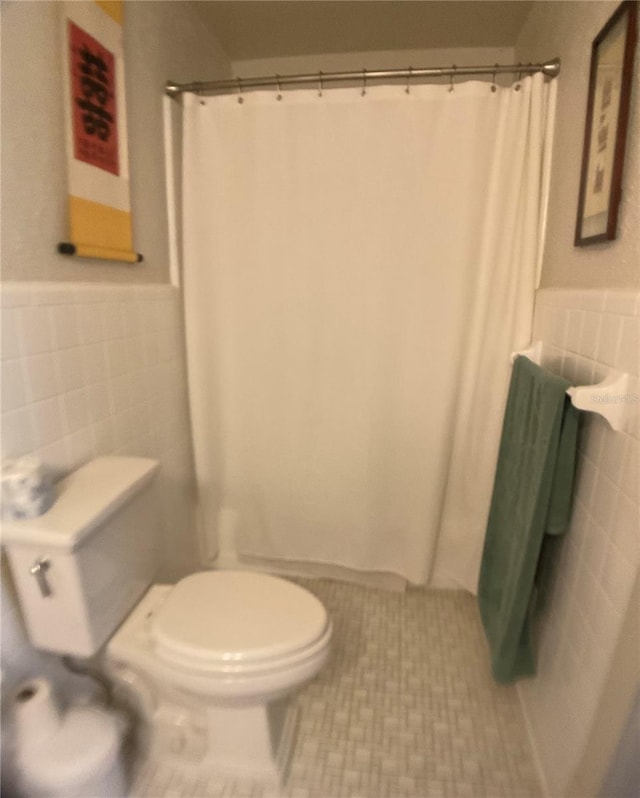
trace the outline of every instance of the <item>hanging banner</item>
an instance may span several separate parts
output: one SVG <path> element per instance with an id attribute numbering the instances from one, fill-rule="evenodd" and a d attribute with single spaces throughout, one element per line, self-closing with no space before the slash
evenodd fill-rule
<path id="1" fill-rule="evenodd" d="M 96 0 L 96 2 L 78 2 L 68 1 L 63 4 L 66 119 L 70 236 L 70 241 L 59 244 L 58 251 L 63 254 L 122 261 L 133 263 L 143 259 L 133 249 L 130 205 L 122 31 L 123 0 Z"/>

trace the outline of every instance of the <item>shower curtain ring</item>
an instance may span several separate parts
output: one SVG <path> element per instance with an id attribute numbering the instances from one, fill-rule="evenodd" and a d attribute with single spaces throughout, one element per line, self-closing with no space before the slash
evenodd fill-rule
<path id="1" fill-rule="evenodd" d="M 406 94 L 410 94 L 411 84 L 412 71 L 412 67 L 410 65 L 408 69 L 408 74 L 406 86 L 405 90 Z"/>
<path id="2" fill-rule="evenodd" d="M 278 92 L 276 97 L 277 101 L 281 101 L 282 99 L 281 86 L 280 76 L 276 74 L 276 80 Z"/>
<path id="3" fill-rule="evenodd" d="M 244 100 L 242 94 L 242 81 L 240 77 L 237 78 L 238 88 L 238 103 L 241 104 L 245 101 Z"/>
<path id="4" fill-rule="evenodd" d="M 323 74 L 321 70 L 319 70 L 318 75 L 318 97 L 322 97 L 323 95 L 323 82 L 322 78 Z"/>
<path id="5" fill-rule="evenodd" d="M 362 71 L 363 73 L 363 84 L 361 92 L 361 96 L 365 97 L 367 91 L 366 87 L 367 83 L 367 71 L 364 67 Z"/>
<path id="6" fill-rule="evenodd" d="M 492 84 L 491 89 L 492 93 L 497 91 L 496 80 L 496 73 L 499 66 L 498 62 L 494 65 L 495 66 L 492 79 Z"/>
<path id="7" fill-rule="evenodd" d="M 522 75 L 522 71 L 518 71 L 518 75 L 517 80 L 515 87 L 515 91 L 519 91 L 521 87 L 520 84 Z M 518 66 L 520 67 L 523 65 L 519 61 Z"/>
<path id="8" fill-rule="evenodd" d="M 448 90 L 450 93 L 454 91 L 454 76 L 457 69 L 457 66 L 454 64 L 452 68 L 453 71 L 450 74 L 450 81 L 449 90 Z"/>

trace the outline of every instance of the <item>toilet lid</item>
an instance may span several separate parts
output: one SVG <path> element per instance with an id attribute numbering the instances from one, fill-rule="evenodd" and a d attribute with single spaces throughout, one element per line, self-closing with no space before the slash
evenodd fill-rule
<path id="1" fill-rule="evenodd" d="M 259 573 L 235 571 L 214 571 L 194 574 L 183 579 L 172 589 L 152 620 L 151 631 L 157 653 L 173 660 L 192 662 L 194 666 L 205 664 L 233 665 L 267 660 L 291 654 L 316 642 L 327 629 L 328 621 L 326 610 L 320 601 L 305 589 L 285 580 Z"/>

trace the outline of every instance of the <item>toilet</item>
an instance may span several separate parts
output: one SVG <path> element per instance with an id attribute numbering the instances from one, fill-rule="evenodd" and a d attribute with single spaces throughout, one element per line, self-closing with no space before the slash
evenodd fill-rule
<path id="1" fill-rule="evenodd" d="M 315 596 L 296 584 L 263 573 L 236 571 L 204 571 L 187 576 L 174 585 L 156 584 L 158 519 L 153 484 L 159 463 L 147 458 L 113 456 L 97 458 L 71 474 L 57 486 L 58 499 L 44 516 L 3 524 L 3 538 L 31 643 L 37 648 L 66 656 L 90 657 L 100 652 L 106 673 L 136 709 L 146 732 L 143 755 L 152 760 L 169 762 L 206 776 L 233 776 L 279 784 L 285 772 L 295 739 L 297 719 L 292 697 L 296 690 L 316 676 L 328 658 L 332 629 L 325 607 Z"/>

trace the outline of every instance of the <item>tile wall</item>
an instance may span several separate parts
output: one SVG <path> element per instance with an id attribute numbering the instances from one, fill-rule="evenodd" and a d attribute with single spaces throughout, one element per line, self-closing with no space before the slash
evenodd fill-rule
<path id="1" fill-rule="evenodd" d="M 35 452 L 60 476 L 98 454 L 123 453 L 157 457 L 162 463 L 161 496 L 164 524 L 164 578 L 173 579 L 197 567 L 197 554 L 193 527 L 193 484 L 179 294 L 169 286 L 129 286 L 41 283 L 6 285 L 2 292 L 2 458 Z M 573 524 L 563 543 L 541 628 L 539 675 L 519 687 L 537 753 L 551 793 L 561 795 L 580 759 L 639 564 L 640 358 L 640 293 L 544 289 L 538 292 L 534 336 L 544 341 L 544 363 L 577 384 L 597 382 L 611 367 L 634 374 L 629 397 L 633 420 L 629 432 L 613 432 L 601 417 L 584 415 Z M 3 693 L 19 678 L 43 672 L 62 678 L 52 660 L 36 654 L 25 639 L 6 569 L 2 569 L 2 649 Z"/>
<path id="2" fill-rule="evenodd" d="M 540 630 L 539 671 L 536 679 L 521 682 L 520 691 L 535 746 L 551 795 L 562 795 L 571 781 L 593 722 L 596 704 L 604 683 L 640 561 L 640 346 L 640 293 L 623 291 L 543 289 L 538 291 L 533 340 L 543 340 L 543 365 L 569 379 L 574 385 L 598 382 L 613 368 L 633 375 L 627 401 L 631 424 L 626 432 L 614 432 L 604 419 L 594 414 L 584 414 L 571 528 L 563 541 Z"/>
<path id="3" fill-rule="evenodd" d="M 98 455 L 116 453 L 153 457 L 161 460 L 158 495 L 161 503 L 163 567 L 160 578 L 169 581 L 195 569 L 198 563 L 193 514 L 194 484 L 188 414 L 180 293 L 167 285 L 130 285 L 63 283 L 21 283 L 2 286 L 2 459 L 35 452 L 58 478 Z M 2 567 L 2 651 L 3 691 L 18 679 L 48 665 L 30 649 L 25 638 L 6 566 Z"/>

